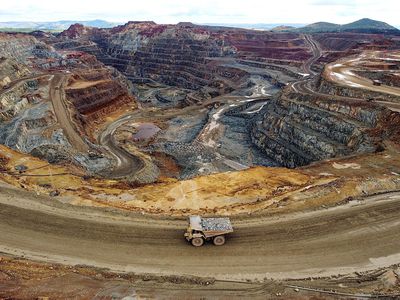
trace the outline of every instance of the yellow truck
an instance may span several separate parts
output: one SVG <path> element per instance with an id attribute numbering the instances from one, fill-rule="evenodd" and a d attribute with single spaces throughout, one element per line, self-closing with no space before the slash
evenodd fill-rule
<path id="1" fill-rule="evenodd" d="M 225 244 L 225 235 L 234 232 L 229 218 L 203 218 L 199 216 L 189 216 L 189 225 L 184 235 L 187 241 L 191 243 L 194 247 L 199 247 L 203 245 L 205 241 L 211 241 L 212 239 L 214 245 L 219 246 Z"/>

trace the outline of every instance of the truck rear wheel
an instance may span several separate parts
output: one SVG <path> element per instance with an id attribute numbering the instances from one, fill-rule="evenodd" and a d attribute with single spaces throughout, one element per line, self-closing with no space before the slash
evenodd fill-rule
<path id="1" fill-rule="evenodd" d="M 213 241 L 214 245 L 219 246 L 220 246 L 224 244 L 225 244 L 225 238 L 222 234 L 221 236 L 218 236 L 214 237 Z"/>
<path id="2" fill-rule="evenodd" d="M 197 238 L 193 238 L 191 241 L 191 244 L 196 247 L 201 247 L 204 243 L 204 239 L 200 237 L 195 237 Z"/>

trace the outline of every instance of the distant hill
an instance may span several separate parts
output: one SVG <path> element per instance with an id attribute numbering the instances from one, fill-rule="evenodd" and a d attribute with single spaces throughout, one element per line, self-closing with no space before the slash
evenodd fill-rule
<path id="1" fill-rule="evenodd" d="M 21 31 L 21 32 L 42 30 L 43 31 L 62 31 L 67 29 L 73 24 L 79 23 L 85 26 L 103 28 L 110 28 L 119 25 L 118 23 L 114 23 L 102 20 L 77 21 L 67 20 L 60 20 L 62 21 L 46 22 L 0 22 L 0 31 Z"/>
<path id="2" fill-rule="evenodd" d="M 307 25 L 298 23 L 253 23 L 255 24 L 247 23 L 207 23 L 201 25 L 216 26 L 263 30 L 268 30 L 276 32 L 289 32 L 312 33 L 337 32 L 347 32 L 370 33 L 400 34 L 400 30 L 395 27 L 383 22 L 365 18 L 351 23 L 342 25 L 328 22 L 319 22 Z"/>
<path id="3" fill-rule="evenodd" d="M 277 26 L 271 29 L 271 31 L 276 32 L 284 32 L 293 30 L 297 27 L 290 26 L 280 25 L 282 26 Z"/>
<path id="4" fill-rule="evenodd" d="M 310 24 L 304 27 L 299 28 L 295 31 L 300 31 L 305 33 L 324 32 L 331 32 L 340 31 L 341 25 L 332 23 L 324 22 L 318 22 L 316 23 Z"/>
<path id="5" fill-rule="evenodd" d="M 305 33 L 311 33 L 334 32 L 347 32 L 370 33 L 379 33 L 396 34 L 400 34 L 400 30 L 384 22 L 374 20 L 366 18 L 347 24 L 341 25 L 332 23 L 322 22 L 315 23 L 299 28 L 292 30 L 293 31 Z"/>
<path id="6" fill-rule="evenodd" d="M 341 29 L 344 31 L 354 31 L 373 30 L 385 32 L 386 31 L 390 32 L 391 31 L 399 31 L 398 29 L 384 22 L 374 20 L 366 18 L 347 24 L 343 25 Z"/>

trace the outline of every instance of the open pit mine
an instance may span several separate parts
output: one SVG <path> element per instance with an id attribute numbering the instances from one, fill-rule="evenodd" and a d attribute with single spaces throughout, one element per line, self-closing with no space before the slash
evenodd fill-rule
<path id="1" fill-rule="evenodd" d="M 0 299 L 112 299 L 144 295 L 149 298 L 174 294 L 177 299 L 197 295 L 216 297 L 222 294 L 233 299 L 271 299 L 282 294 L 285 299 L 304 299 L 313 293 L 326 300 L 339 295 L 349 297 L 382 295 L 395 298 L 400 296 L 400 37 L 397 31 L 306 33 L 298 31 L 261 31 L 180 23 L 173 25 L 160 25 L 153 22 L 129 22 L 124 25 L 103 29 L 76 24 L 58 34 L 37 31 L 30 33 L 0 33 L 0 253 Z M 220 247 L 207 244 L 200 249 L 191 246 L 182 238 L 190 215 L 229 217 L 235 230 L 227 238 L 227 244 Z"/>

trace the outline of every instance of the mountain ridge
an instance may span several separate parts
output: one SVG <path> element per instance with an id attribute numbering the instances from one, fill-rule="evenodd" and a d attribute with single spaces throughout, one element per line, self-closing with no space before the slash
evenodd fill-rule
<path id="1" fill-rule="evenodd" d="M 292 30 L 291 31 L 306 33 L 313 33 L 336 32 L 347 32 L 370 33 L 389 33 L 400 34 L 400 30 L 395 27 L 390 25 L 387 23 L 367 18 L 363 18 L 356 21 L 349 23 L 343 25 L 339 24 L 325 22 L 321 22 L 313 23 L 303 27 Z"/>

